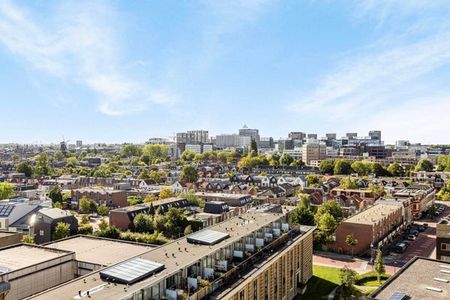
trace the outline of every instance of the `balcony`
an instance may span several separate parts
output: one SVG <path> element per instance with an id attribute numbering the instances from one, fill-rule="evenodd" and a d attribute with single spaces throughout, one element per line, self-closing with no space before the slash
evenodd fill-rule
<path id="1" fill-rule="evenodd" d="M 225 272 L 216 272 L 213 280 L 206 286 L 199 287 L 193 294 L 189 295 L 186 293 L 184 299 L 197 300 L 205 298 L 208 295 L 214 294 L 212 297 L 221 295 L 222 296 L 237 287 L 240 283 L 251 275 L 272 259 L 276 257 L 276 255 L 288 247 L 296 240 L 302 236 L 302 232 L 299 226 L 291 226 L 292 228 L 288 231 L 275 238 L 268 244 L 258 249 L 256 249 L 254 253 L 246 252 L 243 260 L 239 261 L 235 259 L 231 262 L 229 270 Z"/>

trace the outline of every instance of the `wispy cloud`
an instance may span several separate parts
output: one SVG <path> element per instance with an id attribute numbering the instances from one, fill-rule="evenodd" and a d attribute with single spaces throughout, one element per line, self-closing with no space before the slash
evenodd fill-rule
<path id="1" fill-rule="evenodd" d="M 371 44 L 345 55 L 340 61 L 336 62 L 336 67 L 325 74 L 315 87 L 296 98 L 291 107 L 296 112 L 320 114 L 330 120 L 343 123 L 348 122 L 352 123 L 349 127 L 358 125 L 365 129 L 369 123 L 376 128 L 394 129 L 389 122 L 394 122 L 394 116 L 399 120 L 411 115 L 419 116 L 431 101 L 435 105 L 447 105 L 449 98 L 444 95 L 450 95 L 449 79 L 440 84 L 436 80 L 439 70 L 450 64 L 450 10 L 443 8 L 444 1 L 387 1 L 368 1 L 358 1 L 358 17 L 373 18 L 376 23 L 374 30 L 381 33 Z M 434 129 L 433 115 L 423 114 L 421 122 L 434 138 L 438 138 Z M 413 138 L 423 136 L 406 130 L 402 135 L 409 135 Z M 436 99 L 431 98 L 436 94 L 436 89 L 441 90 Z"/>
<path id="2" fill-rule="evenodd" d="M 123 67 L 123 62 L 120 55 L 121 46 L 120 33 L 114 29 L 117 28 L 118 12 L 104 2 L 90 2 L 64 3 L 54 10 L 58 13 L 49 20 L 41 20 L 29 9 L 18 6 L 8 1 L 0 1 L 0 43 L 7 47 L 14 55 L 25 60 L 30 66 L 62 79 L 82 84 L 98 95 L 98 108 L 102 113 L 110 115 L 119 115 L 141 111 L 152 104 L 172 104 L 177 98 L 169 91 L 152 87 L 151 83 L 135 79 L 131 71 Z"/>

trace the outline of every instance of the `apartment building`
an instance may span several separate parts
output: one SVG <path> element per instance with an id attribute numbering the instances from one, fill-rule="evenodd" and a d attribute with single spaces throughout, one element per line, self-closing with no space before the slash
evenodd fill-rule
<path id="1" fill-rule="evenodd" d="M 127 195 L 126 191 L 101 188 L 82 188 L 78 189 L 72 190 L 72 201 L 79 204 L 79 200 L 85 197 L 93 200 L 99 205 L 105 205 L 109 207 L 124 207 L 128 205 L 127 199 Z"/>
<path id="2" fill-rule="evenodd" d="M 450 215 L 441 219 L 439 223 L 436 226 L 436 259 L 445 261 L 450 262 Z"/>
<path id="3" fill-rule="evenodd" d="M 401 199 L 407 198 L 411 200 L 412 206 L 412 213 L 414 219 L 419 219 L 425 211 L 429 209 L 434 203 L 435 197 L 435 189 L 429 185 L 421 184 L 416 184 L 411 186 L 404 188 L 394 192 L 393 195 L 394 198 Z"/>
<path id="4" fill-rule="evenodd" d="M 302 146 L 302 159 L 305 163 L 306 165 L 310 165 L 314 161 L 319 161 L 326 159 L 326 147 L 325 143 L 320 142 L 316 140 L 308 140 L 308 142 Z"/>
<path id="5" fill-rule="evenodd" d="M 360 255 L 365 253 L 372 248 L 377 248 L 381 247 L 394 237 L 394 235 L 400 232 L 403 224 L 403 216 L 401 206 L 381 204 L 377 204 L 343 221 L 338 227 L 336 231 L 336 239 L 335 248 L 338 252 L 343 253 Z M 346 238 L 349 234 L 359 242 L 355 245 L 350 247 L 346 242 Z"/>
<path id="6" fill-rule="evenodd" d="M 22 299 L 42 291 L 75 278 L 75 266 L 74 253 L 70 251 L 52 249 L 26 244 L 19 244 L 0 249 L 0 264 L 1 268 L 0 277 L 0 299 L 7 300 L 15 300 Z M 58 296 L 53 299 L 60 299 Z"/>
<path id="7" fill-rule="evenodd" d="M 284 208 L 282 213 L 273 213 L 254 210 L 149 251 L 136 257 L 90 274 L 68 283 L 36 295 L 31 299 L 81 299 L 85 297 L 93 297 L 97 299 L 120 299 L 124 300 L 145 299 L 166 299 L 170 300 L 181 299 L 282 299 L 291 300 L 303 289 L 312 275 L 312 252 L 314 227 L 288 224 L 288 210 Z"/>

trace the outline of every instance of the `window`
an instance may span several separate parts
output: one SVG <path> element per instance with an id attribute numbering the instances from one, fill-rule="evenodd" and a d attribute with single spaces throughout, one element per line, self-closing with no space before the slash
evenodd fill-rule
<path id="1" fill-rule="evenodd" d="M 44 230 L 40 230 L 39 233 L 40 236 L 44 236 Z"/>
<path id="2" fill-rule="evenodd" d="M 253 283 L 253 299 L 256 300 L 258 299 L 257 295 L 258 295 L 257 278 Z"/>
<path id="3" fill-rule="evenodd" d="M 448 262 L 450 262 L 450 256 L 442 256 L 441 255 L 440 260 Z"/>
<path id="4" fill-rule="evenodd" d="M 446 251 L 450 251 L 450 244 L 448 243 L 441 243 L 441 250 Z"/>
<path id="5" fill-rule="evenodd" d="M 239 296 L 239 300 L 244 300 L 245 299 L 244 296 L 244 290 L 242 290 L 241 292 L 240 290 Z"/>

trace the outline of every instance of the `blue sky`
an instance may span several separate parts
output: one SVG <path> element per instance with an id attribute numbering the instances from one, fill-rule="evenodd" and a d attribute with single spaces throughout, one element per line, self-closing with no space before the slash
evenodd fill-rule
<path id="1" fill-rule="evenodd" d="M 0 96 L 3 128 L 0 132 L 0 142 L 58 142 L 64 137 L 73 141 L 79 139 L 89 142 L 142 142 L 151 137 L 167 137 L 178 131 L 193 129 L 209 129 L 211 135 L 236 132 L 243 124 L 259 128 L 262 136 L 285 137 L 289 131 L 317 132 L 320 136 L 327 132 L 336 132 L 340 135 L 355 131 L 365 135 L 371 129 L 381 129 L 387 142 L 403 139 L 425 143 L 450 143 L 450 1 L 446 0 L 274 1 L 263 0 L 233 1 L 4 1 L 0 2 Z"/>

